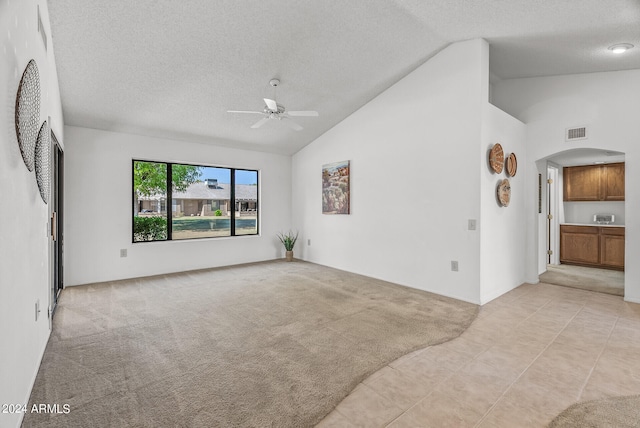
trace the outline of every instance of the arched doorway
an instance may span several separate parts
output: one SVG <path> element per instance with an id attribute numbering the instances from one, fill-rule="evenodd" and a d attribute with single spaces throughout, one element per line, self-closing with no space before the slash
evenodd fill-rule
<path id="1" fill-rule="evenodd" d="M 622 178 L 622 198 L 607 197 L 606 192 L 597 192 L 592 196 L 585 197 L 575 194 L 575 189 L 591 188 L 595 186 L 606 186 L 612 179 L 614 170 L 624 172 L 625 153 L 608 150 L 580 148 L 559 152 L 536 161 L 539 177 L 538 266 L 540 282 L 544 282 L 624 296 L 624 269 L 618 260 L 624 260 L 624 229 L 625 223 L 624 174 Z M 565 180 L 573 185 L 573 194 L 570 185 L 565 183 L 564 173 L 571 175 Z M 615 261 L 609 256 L 617 252 Z"/>

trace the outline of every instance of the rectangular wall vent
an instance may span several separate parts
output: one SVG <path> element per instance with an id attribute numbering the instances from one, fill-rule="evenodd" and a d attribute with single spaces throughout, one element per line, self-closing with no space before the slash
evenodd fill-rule
<path id="1" fill-rule="evenodd" d="M 586 127 L 577 127 L 575 128 L 568 128 L 566 129 L 565 140 L 567 141 L 580 140 L 587 139 L 587 131 Z"/>
<path id="2" fill-rule="evenodd" d="M 45 31 L 39 7 L 38 5 L 37 11 L 38 27 L 38 32 L 40 33 L 44 46 L 46 52 L 48 47 L 47 36 L 46 31 Z"/>

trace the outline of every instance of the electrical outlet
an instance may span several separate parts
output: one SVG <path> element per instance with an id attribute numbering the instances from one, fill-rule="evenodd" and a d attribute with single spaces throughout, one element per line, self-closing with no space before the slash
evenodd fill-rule
<path id="1" fill-rule="evenodd" d="M 40 310 L 40 304 L 39 299 L 37 299 L 35 305 L 35 321 L 38 321 Z"/>
<path id="2" fill-rule="evenodd" d="M 468 222 L 468 230 L 476 230 L 476 220 L 474 219 L 469 219 Z"/>
<path id="3" fill-rule="evenodd" d="M 453 271 L 457 272 L 459 270 L 458 261 L 451 261 L 451 271 Z"/>
<path id="4" fill-rule="evenodd" d="M 122 258 L 127 257 L 127 249 L 120 249 L 120 257 Z"/>
<path id="5" fill-rule="evenodd" d="M 308 246 L 312 245 L 311 244 L 311 240 L 309 238 L 308 240 Z"/>

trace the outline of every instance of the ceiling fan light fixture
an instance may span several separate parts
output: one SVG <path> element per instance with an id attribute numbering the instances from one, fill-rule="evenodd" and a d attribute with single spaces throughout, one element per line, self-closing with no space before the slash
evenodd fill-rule
<path id="1" fill-rule="evenodd" d="M 281 123 L 284 123 L 289 127 L 297 131 L 299 131 L 304 128 L 289 118 L 292 117 L 299 116 L 314 117 L 318 117 L 319 115 L 317 111 L 287 111 L 284 106 L 276 102 L 275 92 L 280 83 L 280 79 L 274 78 L 269 81 L 269 83 L 274 89 L 274 95 L 273 99 L 267 98 L 263 98 L 264 103 L 265 103 L 262 111 L 230 110 L 226 111 L 230 113 L 259 114 L 265 116 L 250 127 L 253 129 L 260 128 L 267 122 L 273 119 L 280 121 L 286 119 Z"/>
<path id="2" fill-rule="evenodd" d="M 624 53 L 628 50 L 633 48 L 634 46 L 633 44 L 627 43 L 619 43 L 621 44 L 616 44 L 609 47 L 608 49 L 611 51 L 616 54 L 620 54 Z"/>

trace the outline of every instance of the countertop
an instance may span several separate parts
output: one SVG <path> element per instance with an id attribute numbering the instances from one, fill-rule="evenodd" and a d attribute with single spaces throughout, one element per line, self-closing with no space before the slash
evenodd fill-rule
<path id="1" fill-rule="evenodd" d="M 625 226 L 626 225 L 620 224 L 607 224 L 587 223 L 588 224 L 582 223 L 560 223 L 560 225 L 579 226 L 584 226 L 605 227 L 620 227 L 624 228 Z"/>

